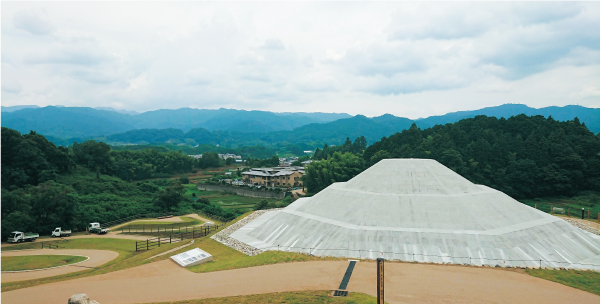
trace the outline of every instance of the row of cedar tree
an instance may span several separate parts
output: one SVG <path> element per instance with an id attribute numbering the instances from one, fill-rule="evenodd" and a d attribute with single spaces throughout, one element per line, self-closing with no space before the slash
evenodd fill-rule
<path id="1" fill-rule="evenodd" d="M 180 152 L 163 152 L 153 149 L 134 151 L 114 151 L 106 143 L 90 141 L 74 145 L 69 148 L 56 146 L 43 136 L 33 132 L 22 135 L 17 131 L 3 127 L 1 132 L 2 148 L 2 178 L 1 230 L 3 241 L 11 231 L 34 231 L 46 236 L 56 227 L 84 230 L 88 222 L 106 222 L 138 214 L 161 212 L 192 212 L 196 210 L 228 220 L 237 217 L 235 211 L 220 208 L 204 199 L 193 200 L 184 196 L 185 190 L 180 182 L 162 178 L 171 177 L 174 173 L 189 172 L 201 168 L 222 166 L 225 161 L 220 159 L 216 153 L 208 152 L 200 159 L 194 159 Z"/>
<path id="2" fill-rule="evenodd" d="M 517 198 L 532 198 L 575 194 L 583 190 L 600 190 L 600 135 L 595 135 L 577 120 L 562 122 L 540 116 L 519 115 L 508 119 L 482 116 L 421 130 L 415 126 L 368 146 L 363 136 L 353 142 L 348 139 L 343 145 L 315 150 L 315 160 L 306 170 L 307 174 L 303 178 L 309 193 L 315 193 L 335 182 L 347 181 L 383 158 L 427 158 L 436 160 L 475 183 L 490 186 Z M 202 159 L 195 160 L 180 152 L 163 152 L 152 149 L 136 151 L 113 151 L 105 143 L 89 141 L 66 148 L 56 146 L 34 132 L 24 135 L 10 129 L 2 128 L 2 237 L 14 230 L 49 231 L 56 226 L 84 228 L 86 223 L 92 221 L 107 221 L 135 214 L 170 210 L 187 211 L 198 210 L 230 219 L 237 215 L 213 205 L 185 199 L 182 185 L 164 180 L 136 182 L 144 179 L 169 176 L 175 173 L 222 165 L 216 154 L 205 153 Z"/>
<path id="3" fill-rule="evenodd" d="M 389 158 L 421 158 L 434 159 L 475 183 L 486 185 L 504 192 L 517 199 L 562 196 L 572 196 L 583 190 L 600 191 L 600 134 L 594 135 L 576 118 L 572 121 L 561 122 L 548 117 L 519 115 L 508 119 L 483 116 L 462 120 L 456 123 L 436 126 L 422 130 L 413 125 L 410 129 L 400 132 L 373 144 L 360 153 L 352 152 L 359 143 L 359 138 L 353 143 L 348 139 L 344 145 L 319 149 L 314 153 L 322 160 L 308 167 L 304 182 L 310 193 L 316 193 L 334 182 L 346 181 L 382 159 Z"/>

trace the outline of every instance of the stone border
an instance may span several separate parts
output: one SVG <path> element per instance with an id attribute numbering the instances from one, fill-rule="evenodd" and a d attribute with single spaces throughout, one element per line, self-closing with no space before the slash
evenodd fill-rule
<path id="1" fill-rule="evenodd" d="M 29 272 L 46 270 L 51 269 L 59 268 L 73 265 L 81 263 L 88 261 L 91 257 L 81 255 L 63 254 L 53 254 L 51 255 L 64 256 L 77 256 L 84 257 L 88 258 L 82 261 L 70 264 L 59 266 L 45 268 L 39 269 L 24 270 L 16 271 L 1 271 L 1 273 L 14 273 Z M 25 256 L 41 256 L 39 255 L 22 255 Z M 17 257 L 21 257 L 23 256 L 19 256 Z M 23 251 L 25 250 L 20 250 Z"/>
<path id="2" fill-rule="evenodd" d="M 566 218 L 567 219 L 563 219 L 567 222 L 578 228 L 596 235 L 600 235 L 600 229 L 597 229 L 580 221 Z"/>
<path id="3" fill-rule="evenodd" d="M 271 211 L 278 211 L 284 208 L 276 208 L 274 209 L 262 210 L 258 210 L 226 228 L 215 234 L 210 238 L 227 246 L 245 254 L 250 256 L 258 255 L 264 251 L 239 241 L 233 238 L 229 237 L 230 235 L 250 222 L 259 217 L 265 213 Z"/>

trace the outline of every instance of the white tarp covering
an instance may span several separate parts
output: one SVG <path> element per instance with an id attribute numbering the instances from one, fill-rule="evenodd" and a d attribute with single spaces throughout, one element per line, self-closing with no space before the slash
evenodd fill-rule
<path id="1" fill-rule="evenodd" d="M 194 249 L 172 256 L 171 255 L 171 259 L 178 264 L 183 267 L 187 267 L 196 265 L 204 263 L 212 260 L 212 255 L 198 248 L 194 248 Z"/>
<path id="2" fill-rule="evenodd" d="M 396 260 L 501 266 L 539 266 L 541 259 L 543 267 L 563 267 L 600 269 L 600 248 L 600 237 L 575 227 L 559 218 L 527 206 L 499 191 L 485 186 L 476 185 L 434 160 L 420 159 L 389 159 L 383 160 L 347 182 L 335 183 L 312 197 L 302 198 L 280 211 L 267 212 L 229 236 L 261 250 L 285 250 L 310 253 L 315 255 L 357 258 L 383 258 Z"/>

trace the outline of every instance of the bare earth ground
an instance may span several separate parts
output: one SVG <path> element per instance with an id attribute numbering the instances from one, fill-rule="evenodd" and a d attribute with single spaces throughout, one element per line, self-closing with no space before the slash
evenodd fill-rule
<path id="1" fill-rule="evenodd" d="M 293 263 L 271 265 L 208 273 L 192 273 L 178 266 L 170 260 L 161 261 L 111 273 L 6 292 L 2 293 L 2 302 L 7 303 L 64 303 L 72 294 L 83 293 L 103 304 L 116 303 L 141 303 L 197 299 L 289 291 L 332 290 L 338 287 L 348 265 L 346 261 L 328 261 Z M 549 281 L 512 271 L 483 268 L 402 263 L 386 263 L 385 268 L 386 279 L 385 298 L 390 303 L 600 303 L 599 296 Z M 349 291 L 361 292 L 375 296 L 376 286 L 376 264 L 372 262 L 358 262 L 348 286 Z"/>
<path id="2" fill-rule="evenodd" d="M 118 257 L 118 253 L 113 251 L 103 250 L 69 249 L 35 249 L 33 250 L 11 251 L 5 251 L 1 254 L 3 257 L 12 256 L 46 255 L 77 255 L 90 257 L 88 260 L 77 264 L 44 270 L 23 272 L 3 273 L 1 275 L 1 283 L 36 279 L 60 275 L 73 272 L 81 271 L 104 264 Z"/>

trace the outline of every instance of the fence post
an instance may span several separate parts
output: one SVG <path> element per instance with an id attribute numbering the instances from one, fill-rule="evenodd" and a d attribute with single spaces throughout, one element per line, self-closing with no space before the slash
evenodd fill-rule
<path id="1" fill-rule="evenodd" d="M 568 215 L 570 218 L 570 208 L 568 208 Z"/>
<path id="2" fill-rule="evenodd" d="M 534 208 L 537 209 L 537 204 L 536 205 L 535 203 Z"/>
<path id="3" fill-rule="evenodd" d="M 540 258 L 540 269 L 542 269 L 542 261 Z"/>
<path id="4" fill-rule="evenodd" d="M 590 214 L 591 210 L 589 208 L 588 210 L 588 219 L 590 219 Z"/>
<path id="5" fill-rule="evenodd" d="M 551 215 L 553 215 L 553 207 L 551 204 Z"/>
<path id="6" fill-rule="evenodd" d="M 192 239 L 194 239 L 194 233 L 195 229 L 193 229 L 192 232 Z"/>
<path id="7" fill-rule="evenodd" d="M 172 241 L 172 238 L 171 240 L 172 235 L 171 234 L 169 238 L 170 240 L 169 244 L 170 243 L 171 245 Z"/>
<path id="8" fill-rule="evenodd" d="M 160 247 L 161 242 L 161 238 L 159 235 L 158 240 L 158 246 Z"/>
<path id="9" fill-rule="evenodd" d="M 147 250 L 149 250 L 149 239 L 147 239 Z"/>
<path id="10" fill-rule="evenodd" d="M 582 208 L 581 213 L 581 219 L 584 219 L 584 208 Z"/>

